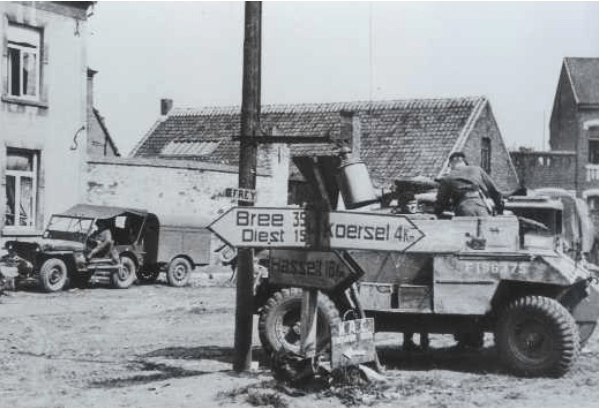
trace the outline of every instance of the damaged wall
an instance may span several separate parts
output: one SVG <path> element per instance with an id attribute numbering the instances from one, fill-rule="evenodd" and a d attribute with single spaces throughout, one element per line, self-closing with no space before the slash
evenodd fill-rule
<path id="1" fill-rule="evenodd" d="M 85 194 L 86 202 L 94 204 L 122 206 L 145 209 L 158 214 L 195 214 L 213 218 L 237 204 L 236 200 L 226 197 L 224 192 L 228 188 L 238 188 L 238 169 L 234 166 L 220 165 L 194 161 L 183 161 L 129 158 L 100 158 L 88 161 L 88 176 Z M 277 194 L 272 177 L 259 172 L 257 178 L 257 205 L 267 206 L 280 205 L 281 198 L 286 202 L 286 194 Z"/>

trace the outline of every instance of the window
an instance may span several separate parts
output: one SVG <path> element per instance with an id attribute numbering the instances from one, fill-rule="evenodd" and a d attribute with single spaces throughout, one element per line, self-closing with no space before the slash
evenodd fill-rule
<path id="1" fill-rule="evenodd" d="M 587 202 L 589 209 L 590 210 L 595 212 L 599 211 L 599 196 L 590 196 L 587 198 Z"/>
<path id="2" fill-rule="evenodd" d="M 39 99 L 40 79 L 40 54 L 41 34 L 40 30 L 22 25 L 9 24 L 7 38 L 8 36 L 8 64 L 7 68 L 8 82 L 8 93 L 10 96 L 32 100 Z"/>
<path id="3" fill-rule="evenodd" d="M 220 141 L 185 140 L 174 140 L 169 143 L 162 149 L 161 154 L 166 155 L 189 156 L 206 156 L 212 154 L 220 144 Z"/>
<path id="4" fill-rule="evenodd" d="M 491 172 L 491 139 L 487 137 L 483 137 L 481 141 L 481 166 L 489 175 Z"/>
<path id="5" fill-rule="evenodd" d="M 37 179 L 37 170 L 38 166 L 36 154 L 30 151 L 12 149 L 8 149 L 7 153 L 6 172 L 6 202 L 5 225 L 9 227 L 35 227 Z"/>
<path id="6" fill-rule="evenodd" d="M 591 164 L 599 164 L 599 139 L 590 139 L 589 142 L 589 148 L 588 163 Z"/>

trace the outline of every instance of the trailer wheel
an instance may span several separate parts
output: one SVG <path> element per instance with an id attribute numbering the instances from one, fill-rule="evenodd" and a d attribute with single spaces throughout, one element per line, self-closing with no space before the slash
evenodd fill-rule
<path id="1" fill-rule="evenodd" d="M 117 272 L 114 272 L 112 276 L 112 283 L 114 288 L 121 289 L 125 289 L 131 286 L 134 282 L 136 278 L 136 264 L 130 257 L 126 256 L 122 256 L 120 259 L 120 264 Z"/>
<path id="2" fill-rule="evenodd" d="M 499 319 L 495 332 L 496 343 L 500 356 L 509 367 L 518 374 L 526 376 L 549 376 L 558 377 L 564 375 L 572 366 L 578 356 L 580 348 L 578 331 L 575 320 L 571 315 L 560 303 L 553 299 L 541 296 L 526 296 L 512 301 L 503 312 Z"/>
<path id="3" fill-rule="evenodd" d="M 267 301 L 260 314 L 258 329 L 262 345 L 268 354 L 283 350 L 299 354 L 300 350 L 300 332 L 301 306 L 303 295 L 300 289 L 295 288 L 291 289 L 284 289 L 273 294 L 271 298 Z M 329 353 L 331 339 L 330 326 L 340 321 L 338 310 L 329 297 L 319 292 L 317 303 L 317 340 L 316 353 Z"/>
<path id="4" fill-rule="evenodd" d="M 64 261 L 58 258 L 50 258 L 43 263 L 39 273 L 39 279 L 40 285 L 45 292 L 56 292 L 65 288 L 68 278 L 68 270 Z"/>
<path id="5" fill-rule="evenodd" d="M 168 282 L 171 286 L 178 287 L 186 286 L 189 281 L 192 268 L 191 264 L 186 258 L 178 257 L 171 261 L 168 268 L 167 273 L 167 278 Z"/>

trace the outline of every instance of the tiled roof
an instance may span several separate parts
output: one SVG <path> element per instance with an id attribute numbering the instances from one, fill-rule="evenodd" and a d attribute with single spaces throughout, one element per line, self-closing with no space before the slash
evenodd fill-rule
<path id="1" fill-rule="evenodd" d="M 275 127 L 282 136 L 340 136 L 343 125 L 340 113 L 351 112 L 360 117 L 361 135 L 361 157 L 366 163 L 374 180 L 389 182 L 400 176 L 437 176 L 449 154 L 487 101 L 484 97 L 465 97 L 463 98 L 394 100 L 386 101 L 283 105 L 266 105 L 261 107 L 261 125 L 263 129 Z M 131 155 L 137 157 L 168 157 L 164 150 L 172 141 L 221 142 L 209 157 L 197 157 L 198 160 L 234 165 L 238 163 L 239 143 L 231 139 L 240 135 L 240 109 L 236 107 L 197 109 L 175 109 L 142 140 Z M 292 155 L 320 155 L 331 154 L 335 147 L 328 143 L 292 145 Z"/>
<path id="2" fill-rule="evenodd" d="M 568 57 L 563 60 L 571 80 L 576 100 L 578 104 L 599 104 L 599 58 L 574 58 Z"/>

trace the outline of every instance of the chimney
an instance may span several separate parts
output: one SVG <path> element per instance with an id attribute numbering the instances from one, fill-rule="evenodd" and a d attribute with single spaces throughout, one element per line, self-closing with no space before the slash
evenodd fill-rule
<path id="1" fill-rule="evenodd" d="M 87 103 L 88 115 L 89 115 L 93 112 L 94 104 L 94 77 L 97 72 L 98 71 L 88 68 L 87 71 Z"/>
<path id="2" fill-rule="evenodd" d="M 342 124 L 341 134 L 339 142 L 351 149 L 353 157 L 358 158 L 360 157 L 361 138 L 361 123 L 359 115 L 355 112 L 351 111 L 341 111 L 340 113 Z"/>
<path id="3" fill-rule="evenodd" d="M 160 112 L 161 116 L 165 116 L 169 113 L 173 106 L 173 100 L 171 99 L 164 98 L 160 100 Z"/>

